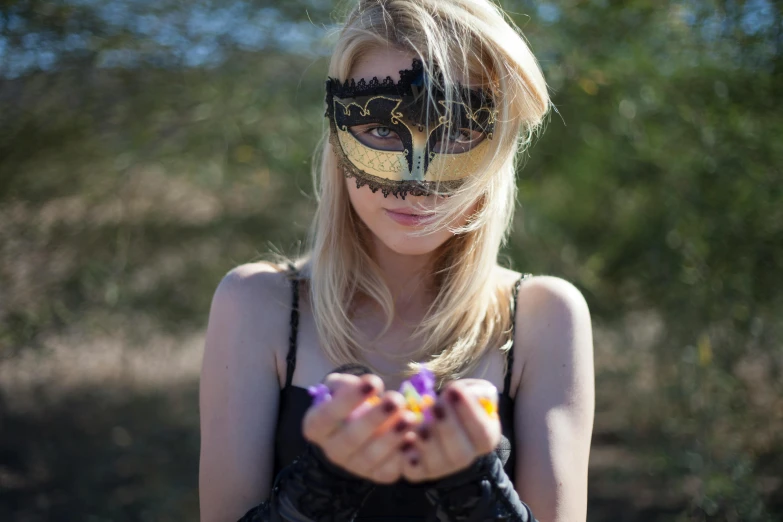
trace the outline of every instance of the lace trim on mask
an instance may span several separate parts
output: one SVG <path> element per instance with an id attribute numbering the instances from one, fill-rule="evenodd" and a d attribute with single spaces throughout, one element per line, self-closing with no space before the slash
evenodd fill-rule
<path id="1" fill-rule="evenodd" d="M 415 94 L 412 85 L 423 86 L 424 71 L 422 62 L 414 58 L 411 69 L 399 71 L 400 79 L 397 83 L 389 76 L 382 80 L 374 76 L 369 82 L 362 78 L 357 83 L 353 78 L 342 82 L 335 78 L 328 77 L 326 81 L 326 94 L 343 99 L 367 95 L 390 94 L 396 94 L 402 96 L 411 96 Z"/>
<path id="2" fill-rule="evenodd" d="M 391 194 L 404 200 L 406 195 L 425 196 L 432 194 L 439 194 L 447 196 L 446 192 L 454 190 L 460 186 L 463 180 L 453 180 L 437 182 L 429 181 L 407 180 L 402 181 L 383 178 L 366 173 L 356 168 L 343 151 L 336 132 L 333 127 L 330 131 L 329 142 L 338 159 L 338 165 L 342 170 L 345 177 L 355 179 L 357 189 L 367 185 L 373 193 L 380 190 L 386 198 Z"/>
<path id="3" fill-rule="evenodd" d="M 416 96 L 426 87 L 425 73 L 422 61 L 415 58 L 412 63 L 412 68 L 399 71 L 400 79 L 397 83 L 389 76 L 382 80 L 375 77 L 368 81 L 362 78 L 357 82 L 353 79 L 342 81 L 327 76 L 326 85 L 327 115 L 331 115 L 333 96 L 341 99 L 365 96 L 383 95 Z M 458 83 L 457 88 L 466 102 L 473 107 L 478 108 L 493 105 L 491 93 L 484 89 L 470 89 Z M 437 77 L 433 89 L 436 99 L 445 98 L 445 94 L 439 86 L 444 85 L 441 72 L 436 72 Z"/>

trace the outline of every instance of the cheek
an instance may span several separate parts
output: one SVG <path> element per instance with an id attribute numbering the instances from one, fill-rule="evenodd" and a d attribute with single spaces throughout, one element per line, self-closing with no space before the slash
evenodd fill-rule
<path id="1" fill-rule="evenodd" d="M 373 193 L 366 185 L 358 189 L 353 178 L 346 178 L 345 180 L 350 202 L 358 216 L 368 225 L 370 224 L 368 221 L 374 218 L 375 215 L 382 213 L 383 205 L 383 194 L 379 191 Z"/>

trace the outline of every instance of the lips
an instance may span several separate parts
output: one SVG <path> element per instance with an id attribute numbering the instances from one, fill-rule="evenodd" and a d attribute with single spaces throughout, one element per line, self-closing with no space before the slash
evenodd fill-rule
<path id="1" fill-rule="evenodd" d="M 431 220 L 434 216 L 413 213 L 409 210 L 405 209 L 394 210 L 384 209 L 388 217 L 399 224 L 406 226 L 416 226 L 421 225 Z"/>
<path id="2" fill-rule="evenodd" d="M 405 209 L 385 209 L 387 210 L 394 213 L 412 216 L 422 216 L 423 214 L 415 212 L 411 210 Z"/>

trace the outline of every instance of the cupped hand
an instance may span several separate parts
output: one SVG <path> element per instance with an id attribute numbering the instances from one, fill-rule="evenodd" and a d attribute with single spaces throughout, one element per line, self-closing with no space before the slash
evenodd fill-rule
<path id="1" fill-rule="evenodd" d="M 403 453 L 403 477 L 412 482 L 438 479 L 466 468 L 481 456 L 494 451 L 500 440 L 501 428 L 498 416 L 488 413 L 482 405 L 479 399 L 489 399 L 496 406 L 498 397 L 497 388 L 488 381 L 480 379 L 460 379 L 452 382 L 445 386 L 432 410 L 432 420 L 418 427 L 413 445 L 407 445 Z"/>
<path id="2" fill-rule="evenodd" d="M 397 481 L 402 475 L 404 455 L 399 449 L 407 442 L 409 447 L 416 435 L 408 429 L 415 421 L 415 414 L 404 409 L 405 400 L 397 391 L 384 391 L 384 383 L 379 377 L 369 374 L 360 377 L 348 374 L 329 374 L 324 383 L 331 390 L 332 400 L 310 407 L 306 413 L 303 422 L 303 432 L 306 439 L 320 447 L 331 462 L 354 474 L 378 483 L 387 484 Z M 381 401 L 370 407 L 363 406 L 359 415 L 354 412 L 365 400 L 377 394 Z"/>

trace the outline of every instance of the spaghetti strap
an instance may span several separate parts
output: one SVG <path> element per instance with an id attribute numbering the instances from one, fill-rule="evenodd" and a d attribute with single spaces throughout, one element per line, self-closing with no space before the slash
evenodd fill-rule
<path id="1" fill-rule="evenodd" d="M 286 359 L 286 377 L 285 388 L 288 388 L 291 384 L 296 364 L 297 343 L 299 319 L 299 285 L 298 274 L 295 265 L 289 263 L 289 268 L 293 274 L 291 281 L 292 285 L 292 304 L 290 318 L 289 343 L 288 353 Z"/>
<path id="2" fill-rule="evenodd" d="M 512 340 L 510 348 L 506 352 L 507 363 L 506 364 L 506 373 L 504 379 L 504 386 L 503 393 L 509 397 L 510 397 L 511 378 L 513 373 L 515 324 L 516 320 L 516 308 L 518 292 L 522 281 L 530 277 L 531 273 L 526 273 L 521 275 L 519 279 L 515 283 L 511 293 L 511 336 Z"/>

